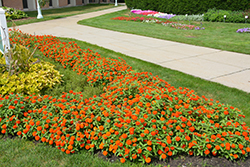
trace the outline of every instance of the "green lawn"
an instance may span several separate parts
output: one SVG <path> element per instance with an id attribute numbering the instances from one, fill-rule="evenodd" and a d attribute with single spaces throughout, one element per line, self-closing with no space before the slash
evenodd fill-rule
<path id="1" fill-rule="evenodd" d="M 124 10 L 118 12 L 112 13 L 89 19 L 83 20 L 78 22 L 79 24 L 91 26 L 116 31 L 123 32 L 145 36 L 167 40 L 190 44 L 195 45 L 202 46 L 241 53 L 250 54 L 250 33 L 236 33 L 236 30 L 242 28 L 246 27 L 250 27 L 250 24 L 234 23 L 212 22 L 202 22 L 202 23 L 206 30 L 182 30 L 164 26 L 159 24 L 151 23 L 152 24 L 129 21 L 111 20 L 111 18 L 122 16 L 139 16 L 141 15 L 131 14 L 129 10 Z M 191 21 L 191 25 L 192 24 L 200 26 L 200 22 Z M 189 24 L 189 21 L 180 21 L 179 23 Z"/>
<path id="2" fill-rule="evenodd" d="M 29 17 L 28 19 L 20 20 L 14 20 L 14 22 L 17 26 L 20 25 L 32 23 L 39 22 L 43 21 L 56 19 L 71 16 L 81 14 L 98 11 L 100 10 L 107 9 L 115 7 L 113 4 L 88 4 L 88 5 L 72 7 L 59 8 L 55 9 L 50 9 L 42 10 L 43 19 L 37 19 L 37 11 L 29 11 L 25 12 Z M 11 27 L 13 23 L 11 22 L 9 22 L 7 23 L 8 27 Z"/>
<path id="3" fill-rule="evenodd" d="M 0 146 L 1 150 L 0 157 L 0 161 L 1 167 L 115 167 L 119 166 L 124 167 L 142 167 L 142 164 L 137 164 L 129 162 L 122 164 L 118 161 L 112 163 L 107 161 L 100 158 L 95 154 L 92 154 L 86 150 L 81 150 L 80 152 L 70 155 L 68 155 L 54 147 L 41 143 L 34 143 L 33 141 L 16 139 L 7 139 L 0 135 Z M 156 165 L 146 165 L 149 167 L 152 167 Z"/>

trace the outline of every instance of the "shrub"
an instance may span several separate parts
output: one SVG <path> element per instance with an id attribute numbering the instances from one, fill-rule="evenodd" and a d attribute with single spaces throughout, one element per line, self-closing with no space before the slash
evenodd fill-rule
<path id="1" fill-rule="evenodd" d="M 204 20 L 206 21 L 219 22 L 223 22 L 224 20 L 224 15 L 226 15 L 225 23 L 226 22 L 231 22 L 240 23 L 244 23 L 245 21 L 245 17 L 243 11 L 236 11 L 222 10 L 218 10 L 215 8 L 211 9 L 209 9 L 204 15 Z"/>
<path id="2" fill-rule="evenodd" d="M 237 0 L 233 1 L 225 0 L 212 0 L 214 1 L 208 0 L 198 0 L 194 1 L 188 0 L 159 0 L 155 1 L 149 0 L 125 0 L 126 4 L 129 8 L 133 8 L 145 10 L 153 10 L 162 12 L 166 13 L 183 14 L 181 15 L 190 14 L 188 15 L 195 14 L 200 14 L 204 13 L 209 9 L 215 8 L 225 10 L 237 11 L 250 9 L 250 5 L 248 0 L 240 0 L 242 1 Z"/>
<path id="3" fill-rule="evenodd" d="M 28 16 L 25 12 L 12 8 L 6 7 L 4 7 L 2 8 L 6 10 L 5 16 L 6 14 L 6 19 L 8 20 L 12 20 L 24 18 L 28 17 Z"/>
<path id="4" fill-rule="evenodd" d="M 38 60 L 39 59 L 32 58 L 33 54 L 29 50 L 23 46 L 19 45 L 14 45 L 7 54 L 9 58 L 10 62 L 10 66 L 1 66 L 0 93 L 4 95 L 11 93 L 22 93 L 28 95 L 28 94 L 37 93 L 43 89 L 50 88 L 59 82 L 60 84 L 61 76 L 58 71 L 54 69 L 52 64 Z M 0 59 L 0 64 L 5 65 L 5 57 L 2 55 Z"/>

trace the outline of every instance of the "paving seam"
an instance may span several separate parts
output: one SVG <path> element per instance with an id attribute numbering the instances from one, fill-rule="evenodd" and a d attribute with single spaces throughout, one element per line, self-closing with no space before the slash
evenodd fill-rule
<path id="1" fill-rule="evenodd" d="M 239 73 L 245 71 L 250 70 L 250 68 L 246 68 L 246 69 L 241 70 L 230 73 L 219 76 L 211 78 L 209 79 L 211 80 L 216 79 L 227 76 Z M 250 82 L 250 81 L 249 80 L 249 82 Z"/>
<path id="2" fill-rule="evenodd" d="M 209 53 L 205 53 L 200 55 L 196 55 L 187 57 L 177 59 L 164 61 L 163 62 L 159 62 L 159 63 L 163 63 L 175 61 L 178 60 L 176 61 L 186 59 L 197 57 L 199 57 L 205 55 L 209 55 L 210 54 L 222 52 L 220 49 L 219 51 L 217 51 Z M 218 62 L 207 59 L 204 59 L 212 62 L 214 62 L 218 63 Z M 179 53 L 177 52 L 172 52 L 175 53 Z M 182 54 L 184 53 L 180 53 L 178 54 Z"/>

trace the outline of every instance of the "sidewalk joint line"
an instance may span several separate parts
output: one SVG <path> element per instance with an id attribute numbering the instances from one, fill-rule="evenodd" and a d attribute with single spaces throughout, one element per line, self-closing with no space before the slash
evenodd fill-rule
<path id="1" fill-rule="evenodd" d="M 244 69 L 237 71 L 226 74 L 215 77 L 209 79 L 211 80 L 216 79 L 218 78 L 227 76 L 239 73 L 245 71 L 250 70 L 250 68 L 245 68 L 247 69 Z"/>

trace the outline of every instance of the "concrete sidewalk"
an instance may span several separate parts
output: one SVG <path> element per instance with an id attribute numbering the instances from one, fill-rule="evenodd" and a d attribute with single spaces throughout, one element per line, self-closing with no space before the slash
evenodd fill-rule
<path id="1" fill-rule="evenodd" d="M 225 51 L 180 43 L 152 38 L 142 36 L 123 33 L 86 26 L 78 25 L 77 22 L 81 20 L 98 16 L 108 13 L 115 12 L 121 10 L 126 9 L 126 6 L 114 8 L 100 11 L 59 19 L 24 25 L 17 27 L 25 33 L 44 35 L 42 34 L 73 38 L 95 44 L 114 51 L 122 53 L 126 55 L 150 62 L 157 64 L 161 66 L 175 70 L 211 81 L 220 83 L 224 85 L 242 90 L 246 92 L 250 92 L 250 55 L 243 54 Z"/>

